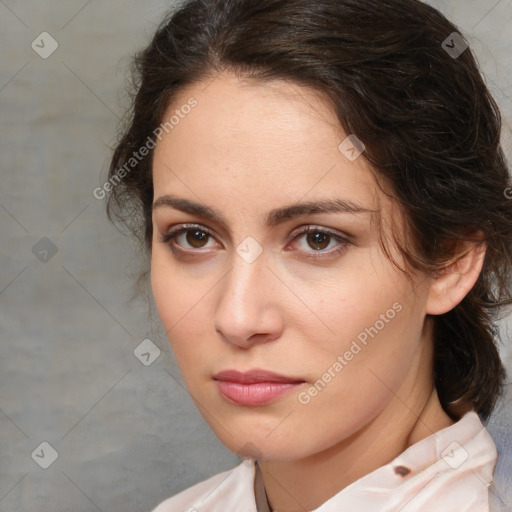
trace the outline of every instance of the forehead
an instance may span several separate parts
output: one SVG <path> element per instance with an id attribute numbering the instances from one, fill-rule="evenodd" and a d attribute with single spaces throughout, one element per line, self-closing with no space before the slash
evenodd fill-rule
<path id="1" fill-rule="evenodd" d="M 341 197 L 375 209 L 378 191 L 369 165 L 363 156 L 351 161 L 339 148 L 346 148 L 347 138 L 328 102 L 314 90 L 284 80 L 262 83 L 240 79 L 228 72 L 206 82 L 199 82 L 184 88 L 167 109 L 163 121 L 181 112 L 178 123 L 156 144 L 153 168 L 155 196 L 165 193 L 178 194 L 210 204 L 215 200 L 217 205 L 233 205 L 236 198 L 241 208 L 261 207 L 262 199 L 267 203 L 289 203 L 300 199 L 337 198 Z M 192 98 L 198 103 L 193 109 L 182 109 Z"/>

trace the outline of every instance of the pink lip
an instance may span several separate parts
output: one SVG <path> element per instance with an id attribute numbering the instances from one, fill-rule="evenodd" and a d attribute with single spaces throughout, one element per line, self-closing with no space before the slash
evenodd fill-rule
<path id="1" fill-rule="evenodd" d="M 275 400 L 293 389 L 305 381 L 298 378 L 283 376 L 272 372 L 256 369 L 245 372 L 241 372 L 234 370 L 227 370 L 217 373 L 213 377 L 218 387 L 220 394 L 229 401 L 238 405 L 255 406 L 267 404 Z"/>

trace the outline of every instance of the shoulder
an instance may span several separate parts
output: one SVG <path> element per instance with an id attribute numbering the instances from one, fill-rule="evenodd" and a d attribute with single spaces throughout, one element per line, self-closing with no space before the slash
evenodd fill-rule
<path id="1" fill-rule="evenodd" d="M 219 473 L 184 490 L 160 503 L 152 512 L 205 512 L 221 510 L 242 497 L 247 501 L 247 511 L 251 511 L 251 505 L 254 501 L 253 483 L 254 479 L 254 464 L 246 461 L 232 469 Z"/>

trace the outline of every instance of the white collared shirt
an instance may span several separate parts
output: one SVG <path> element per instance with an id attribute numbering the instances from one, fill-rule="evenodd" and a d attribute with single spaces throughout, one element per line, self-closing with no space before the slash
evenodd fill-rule
<path id="1" fill-rule="evenodd" d="M 312 512 L 489 512 L 489 489 L 497 456 L 495 444 L 475 412 L 468 412 L 460 420 L 411 446 L 392 461 L 357 480 L 330 498 Z M 153 512 L 257 512 L 254 486 L 256 471 L 255 460 L 248 459 L 231 470 L 220 473 L 189 488 L 161 503 Z"/>

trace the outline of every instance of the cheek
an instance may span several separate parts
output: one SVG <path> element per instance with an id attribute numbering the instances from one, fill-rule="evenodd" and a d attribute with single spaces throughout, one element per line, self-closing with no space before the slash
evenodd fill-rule
<path id="1" fill-rule="evenodd" d="M 350 436 L 365 426 L 390 404 L 403 384 L 414 361 L 421 333 L 421 327 L 412 327 L 407 317 L 409 311 L 397 305 L 392 309 L 392 304 L 383 299 L 384 308 L 375 307 L 373 312 L 379 312 L 375 318 L 366 311 L 358 316 L 349 314 L 338 322 L 337 326 L 339 335 L 333 347 L 329 347 L 329 355 L 316 361 L 313 382 L 296 397 L 295 418 L 301 430 L 300 438 L 304 441 L 304 450 L 310 452 L 320 451 Z M 389 311 L 387 325 L 378 315 L 382 311 Z M 281 438 L 282 446 L 291 452 L 294 448 Z M 318 422 L 322 425 L 322 436 L 318 435 Z"/>
<path id="2" fill-rule="evenodd" d="M 383 264 L 381 269 L 375 261 L 375 273 L 371 272 L 372 266 L 361 261 L 361 268 L 367 269 L 364 273 L 354 268 L 354 272 L 346 272 L 343 277 L 327 288 L 327 293 L 323 296 L 311 293 L 312 303 L 331 332 L 328 336 L 319 336 L 316 329 L 318 322 L 303 327 L 303 336 L 309 339 L 310 361 L 315 361 L 312 376 L 320 381 L 316 407 L 326 399 L 326 409 L 329 401 L 327 397 L 361 413 L 365 407 L 370 412 L 389 397 L 391 390 L 396 390 L 407 374 L 421 339 L 424 316 L 422 306 L 424 299 L 411 292 L 411 284 L 404 276 L 399 276 Z"/>
<path id="3" fill-rule="evenodd" d="M 151 260 L 151 285 L 153 297 L 163 326 L 167 332 L 175 324 L 179 317 L 179 311 L 182 306 L 182 302 L 175 299 L 178 297 L 177 293 L 180 288 L 180 284 L 176 280 L 175 273 L 166 266 L 163 258 L 156 253 L 154 248 Z"/>
<path id="4" fill-rule="evenodd" d="M 345 260 L 338 271 L 331 274 L 310 272 L 307 280 L 303 280 L 297 290 L 297 294 L 306 297 L 308 304 L 329 331 L 323 329 L 327 336 L 316 335 L 315 344 L 324 350 L 341 354 L 350 349 L 352 341 L 356 340 L 363 347 L 374 339 L 386 339 L 391 351 L 395 350 L 401 341 L 417 331 L 421 311 L 417 306 L 420 302 L 412 291 L 411 284 L 403 275 L 399 274 L 381 252 L 373 249 L 366 254 L 359 253 Z M 318 320 L 309 322 L 310 336 L 318 323 Z"/>
<path id="5" fill-rule="evenodd" d="M 192 279 L 190 273 L 184 273 L 179 266 L 171 265 L 167 256 L 154 251 L 152 256 L 151 267 L 151 286 L 156 308 L 177 362 L 181 368 L 181 363 L 187 364 L 187 361 L 200 358 L 200 354 L 204 352 L 204 348 L 208 343 L 207 330 L 209 315 L 206 311 L 208 307 L 208 294 L 215 284 L 215 280 L 200 278 Z"/>
<path id="6" fill-rule="evenodd" d="M 173 258 L 166 249 L 158 248 L 153 250 L 151 261 L 151 285 L 156 307 L 166 331 L 176 325 L 181 319 L 185 319 L 199 303 L 201 298 L 207 293 L 208 284 L 204 279 L 194 278 L 192 273 L 173 261 Z"/>

